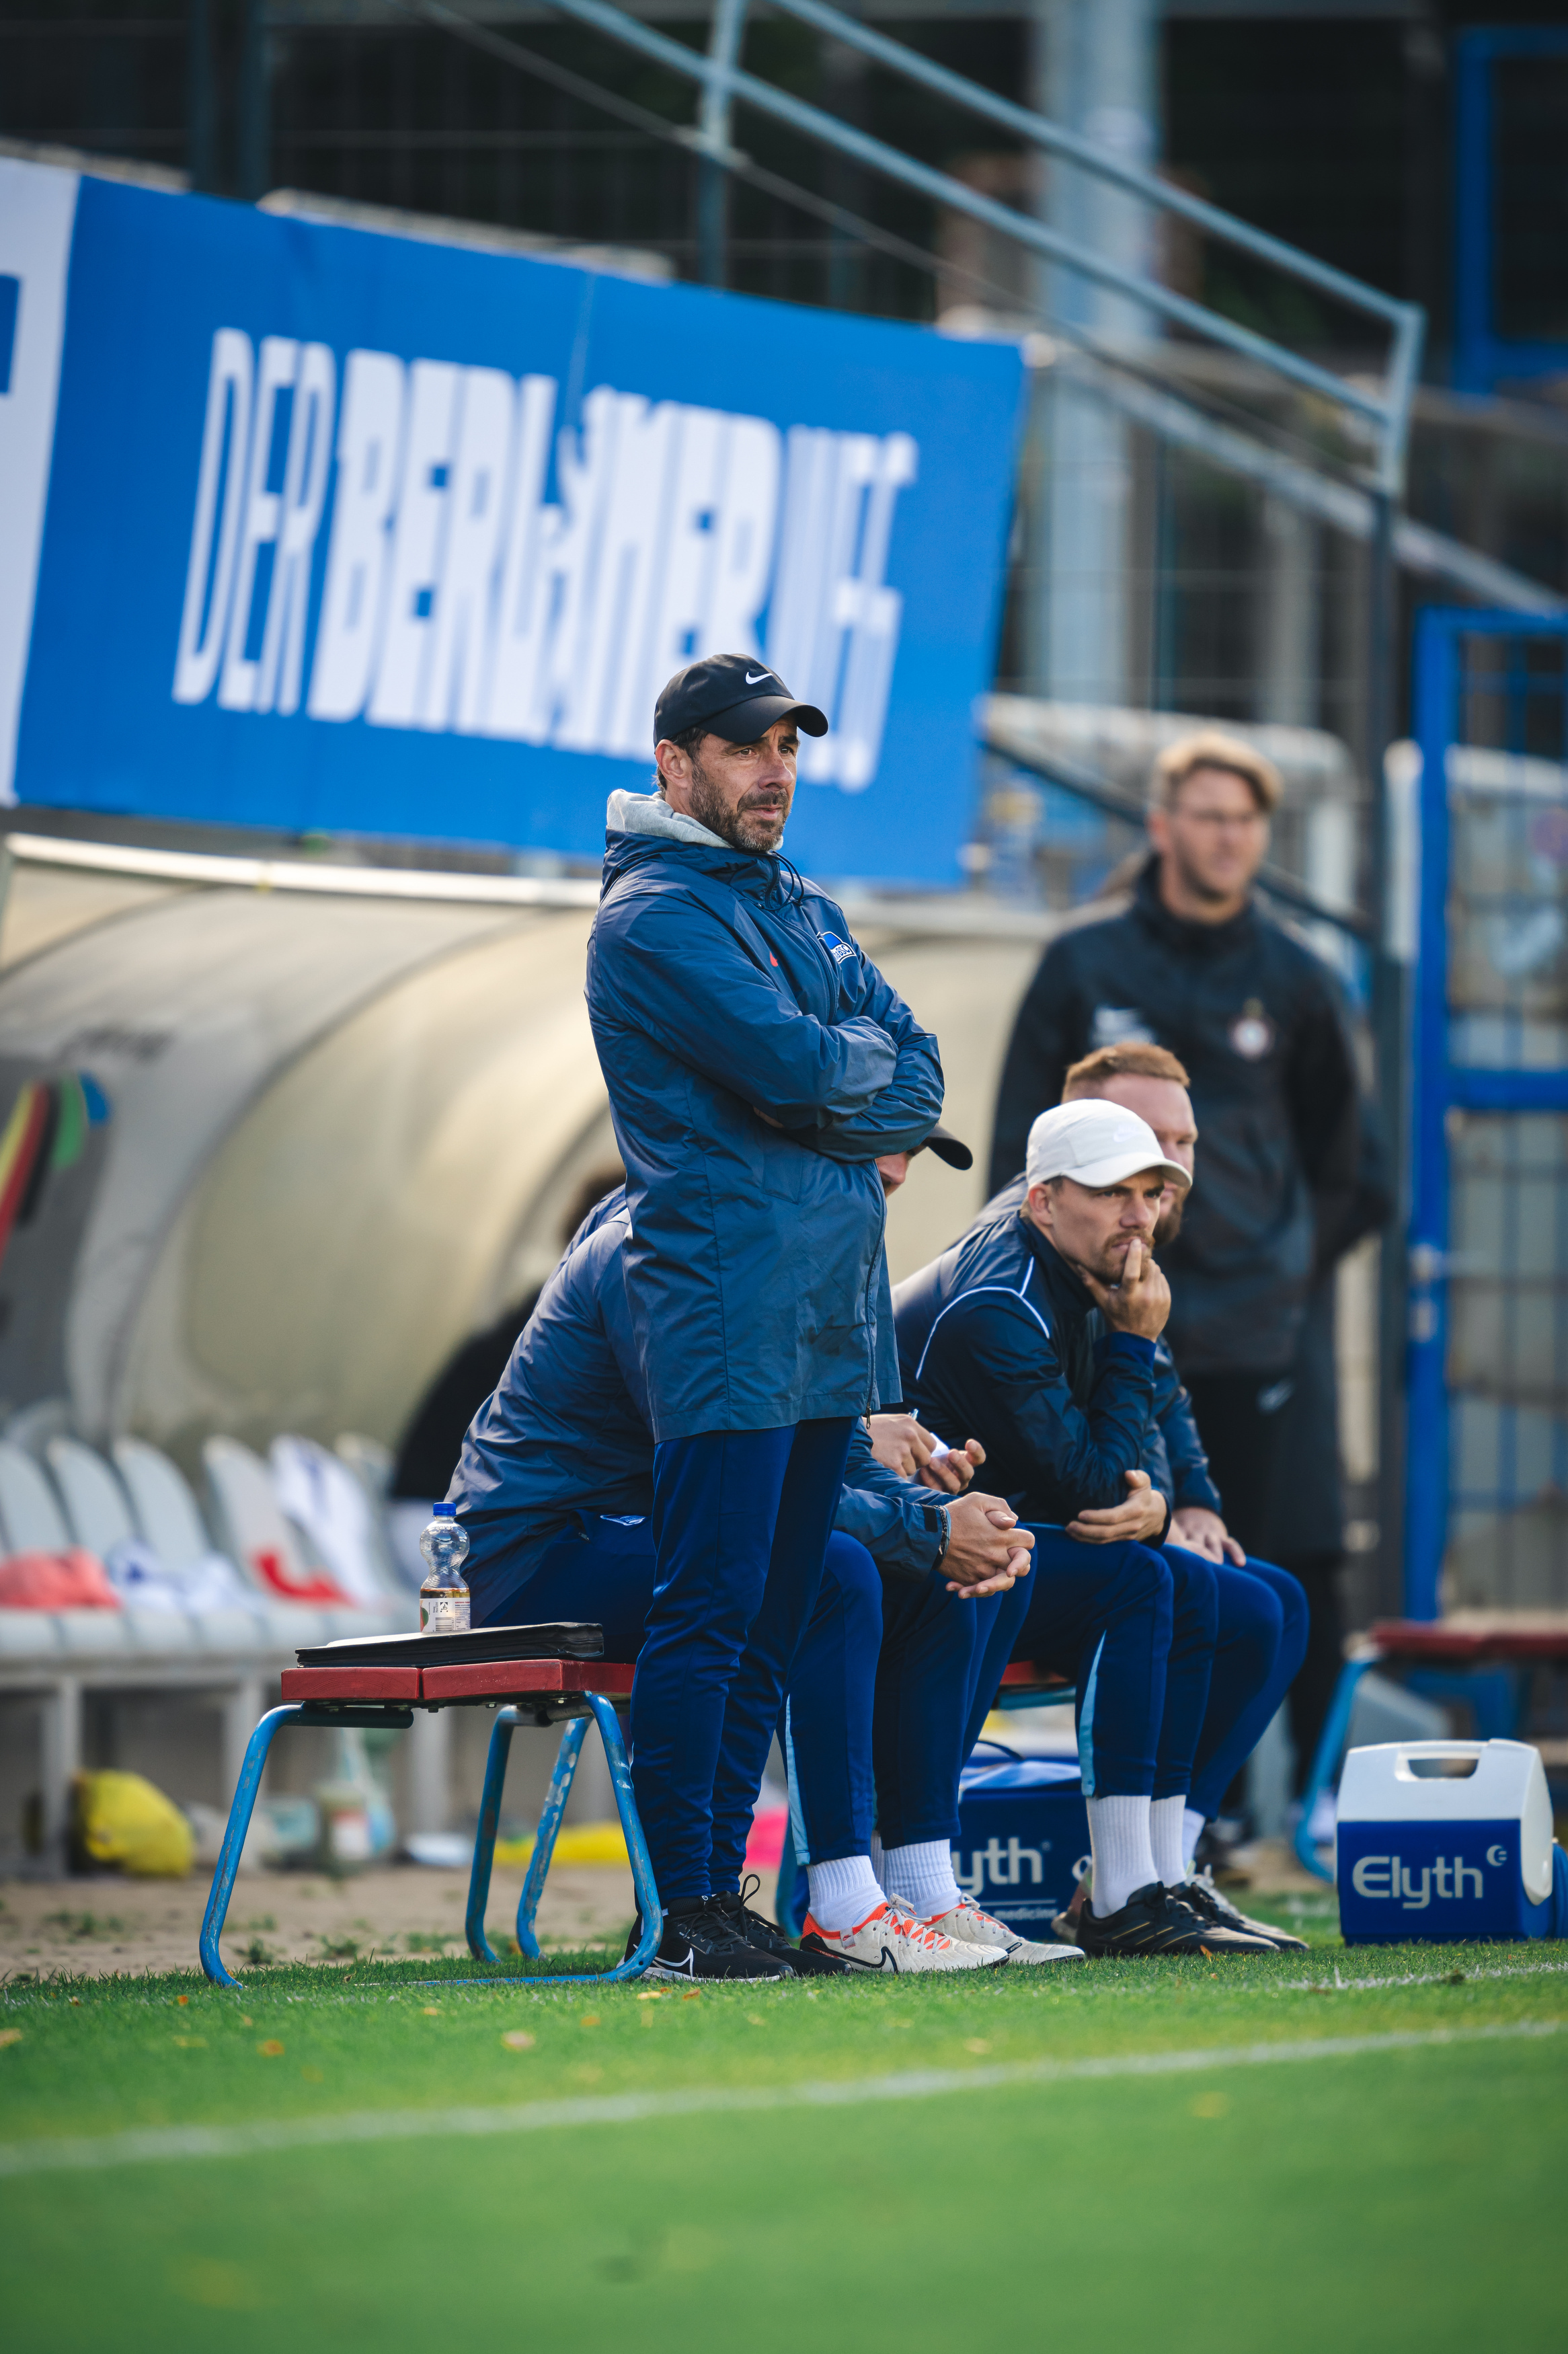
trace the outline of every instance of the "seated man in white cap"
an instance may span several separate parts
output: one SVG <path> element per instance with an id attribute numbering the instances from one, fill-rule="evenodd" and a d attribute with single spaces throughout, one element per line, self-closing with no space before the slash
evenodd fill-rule
<path id="1" fill-rule="evenodd" d="M 1075 1679 L 1081 1759 L 1094 1863 L 1094 1900 L 1084 1906 L 1077 1941 L 1089 1955 L 1269 1952 L 1269 1939 L 1207 1918 L 1183 1893 L 1182 1818 L 1209 1695 L 1219 1616 L 1214 1564 L 1165 1543 L 1169 1506 L 1141 1467 L 1155 1403 L 1155 1345 L 1169 1315 L 1170 1292 L 1150 1246 L 1166 1187 L 1188 1187 L 1189 1171 L 1166 1157 L 1148 1123 L 1112 1102 L 1068 1103 L 1037 1119 L 1030 1134 L 1024 1202 L 981 1222 L 940 1258 L 899 1287 L 895 1298 L 905 1403 L 936 1428 L 970 1431 L 986 1447 L 989 1480 L 1036 1538 L 1028 1593 L 1007 1597 L 974 1696 L 981 1708 L 1014 1649 Z"/>

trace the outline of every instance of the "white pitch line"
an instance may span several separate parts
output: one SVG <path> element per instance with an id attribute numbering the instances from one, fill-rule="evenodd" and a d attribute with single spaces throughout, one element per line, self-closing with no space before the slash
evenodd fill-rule
<path id="1" fill-rule="evenodd" d="M 1485 1980 L 1525 1980 L 1568 1973 L 1568 1963 L 1546 1963 L 1522 1967 L 1470 1967 L 1456 1972 L 1414 1973 L 1393 1977 L 1342 1978 L 1336 1963 L 1332 1980 L 1294 1981 L 1278 1990 L 1296 1992 L 1330 1992 L 1401 1988 L 1420 1985 L 1448 1985 Z"/>
<path id="2" fill-rule="evenodd" d="M 1467 2029 L 1406 2031 L 1082 2059 L 1003 2063 L 983 2069 L 916 2071 L 874 2077 L 746 2088 L 716 2087 L 492 2106 L 348 2113 L 335 2117 L 288 2119 L 228 2126 L 196 2126 L 143 2129 L 97 2138 L 44 2139 L 0 2146 L 0 2178 L 64 2170 L 95 2170 L 157 2161 L 235 2158 L 348 2143 L 440 2137 L 478 2137 L 582 2126 L 623 2125 L 694 2115 L 837 2107 L 1079 2081 L 1150 2077 L 1554 2035 L 1564 2022 L 1550 2020 Z"/>

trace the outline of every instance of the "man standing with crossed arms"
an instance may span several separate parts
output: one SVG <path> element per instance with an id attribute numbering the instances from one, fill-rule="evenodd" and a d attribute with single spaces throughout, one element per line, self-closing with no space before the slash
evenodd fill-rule
<path id="1" fill-rule="evenodd" d="M 655 707 L 657 792 L 610 796 L 602 899 L 588 946 L 588 1005 L 627 1179 L 631 1230 L 624 1249 L 625 1287 L 653 1426 L 654 1585 L 631 1706 L 634 1786 L 666 1921 L 653 1968 L 684 1976 L 735 1975 L 745 1927 L 710 1889 L 714 1799 L 749 1806 L 759 1786 L 788 1668 L 816 1596 L 854 1418 L 900 1390 L 883 1244 L 886 1211 L 875 1158 L 917 1149 L 938 1121 L 944 1087 L 936 1044 L 851 939 L 842 912 L 778 856 L 795 790 L 798 731 L 826 733 L 824 715 L 796 701 L 764 664 L 732 653 L 695 663 L 669 681 Z M 753 1975 L 779 1975 L 779 1961 L 757 1950 Z"/>

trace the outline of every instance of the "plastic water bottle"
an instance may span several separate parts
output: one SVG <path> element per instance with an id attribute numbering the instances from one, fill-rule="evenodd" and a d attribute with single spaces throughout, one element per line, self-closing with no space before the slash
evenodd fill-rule
<path id="1" fill-rule="evenodd" d="M 468 1631 L 471 1621 L 471 1597 L 463 1568 L 470 1548 L 470 1538 L 455 1516 L 455 1506 L 442 1501 L 434 1506 L 434 1515 L 420 1535 L 419 1547 L 429 1569 L 420 1589 L 420 1623 L 422 1631 L 440 1633 Z"/>

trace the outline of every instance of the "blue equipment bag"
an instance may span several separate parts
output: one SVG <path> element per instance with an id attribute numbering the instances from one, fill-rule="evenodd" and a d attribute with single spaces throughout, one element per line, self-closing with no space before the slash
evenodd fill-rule
<path id="1" fill-rule="evenodd" d="M 990 1741 L 979 1744 L 960 1776 L 959 1836 L 953 1851 L 953 1867 L 959 1887 L 985 1910 L 1023 1936 L 1049 1942 L 1053 1917 L 1066 1908 L 1089 1866 L 1087 1812 L 1077 1763 L 1058 1759 L 1026 1759 Z M 980 1757 L 980 1749 L 998 1752 L 995 1759 Z"/>

